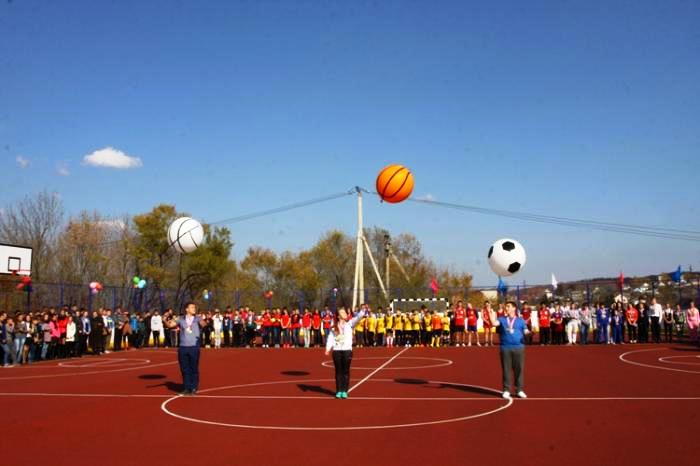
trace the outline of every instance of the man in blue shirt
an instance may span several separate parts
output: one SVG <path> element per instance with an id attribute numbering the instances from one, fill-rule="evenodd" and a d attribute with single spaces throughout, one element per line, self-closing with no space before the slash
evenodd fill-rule
<path id="1" fill-rule="evenodd" d="M 516 315 L 516 304 L 510 300 L 505 306 L 506 316 L 497 318 L 496 313 L 492 311 L 491 321 L 496 328 L 500 336 L 500 356 L 503 375 L 503 392 L 502 397 L 506 399 L 511 399 L 512 376 L 515 375 L 515 392 L 519 398 L 526 398 L 526 394 L 523 390 L 524 380 L 524 371 L 525 355 L 524 336 L 530 333 L 524 320 Z"/>
<path id="2" fill-rule="evenodd" d="M 180 344 L 178 348 L 178 359 L 183 380 L 184 390 L 179 394 L 184 395 L 196 395 L 199 384 L 199 366 L 201 337 L 202 333 L 201 328 L 205 326 L 206 322 L 196 315 L 197 311 L 196 305 L 189 301 L 185 306 L 185 315 L 175 319 L 171 319 L 166 323 L 167 327 L 174 329 L 179 328 L 180 332 Z"/>

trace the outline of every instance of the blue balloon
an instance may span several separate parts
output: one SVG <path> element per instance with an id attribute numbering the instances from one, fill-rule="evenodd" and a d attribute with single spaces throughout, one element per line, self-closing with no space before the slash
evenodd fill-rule
<path id="1" fill-rule="evenodd" d="M 138 284 L 138 288 L 141 289 L 143 289 L 146 285 L 147 284 L 146 280 L 142 279 L 141 279 Z"/>

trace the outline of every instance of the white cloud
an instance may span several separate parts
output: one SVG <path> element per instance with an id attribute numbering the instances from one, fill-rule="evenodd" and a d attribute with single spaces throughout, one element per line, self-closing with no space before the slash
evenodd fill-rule
<path id="1" fill-rule="evenodd" d="M 18 166 L 22 169 L 24 169 L 28 167 L 30 163 L 29 160 L 22 156 L 17 156 L 16 158 L 16 162 Z"/>
<path id="2" fill-rule="evenodd" d="M 430 193 L 425 194 L 427 195 L 417 197 L 416 199 L 418 200 L 429 201 L 434 201 L 436 200 L 434 196 Z"/>
<path id="3" fill-rule="evenodd" d="M 70 176 L 70 172 L 66 164 L 59 164 L 57 167 L 57 173 L 61 176 Z"/>
<path id="4" fill-rule="evenodd" d="M 95 151 L 85 156 L 83 160 L 83 164 L 91 166 L 121 169 L 127 169 L 142 167 L 142 162 L 140 158 L 130 156 L 119 150 L 112 147 L 106 147 L 106 148 Z"/>

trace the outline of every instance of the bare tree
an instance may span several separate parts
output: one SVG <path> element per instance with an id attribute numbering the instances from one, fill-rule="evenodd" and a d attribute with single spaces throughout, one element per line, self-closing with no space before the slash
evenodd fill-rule
<path id="1" fill-rule="evenodd" d="M 8 206 L 0 212 L 0 241 L 16 245 L 29 246 L 33 248 L 33 255 L 32 274 L 35 280 L 47 279 L 52 270 L 52 255 L 55 249 L 58 233 L 63 223 L 64 211 L 62 201 L 58 195 L 44 190 L 33 197 L 27 196 L 16 204 Z"/>

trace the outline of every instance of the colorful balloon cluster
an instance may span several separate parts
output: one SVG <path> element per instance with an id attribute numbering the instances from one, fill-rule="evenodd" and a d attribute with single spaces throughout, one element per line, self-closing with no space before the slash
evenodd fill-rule
<path id="1" fill-rule="evenodd" d="M 99 293 L 99 292 L 103 290 L 103 286 L 101 283 L 97 282 L 91 282 L 89 285 L 90 291 L 91 289 L 91 294 L 95 295 Z"/>
<path id="2" fill-rule="evenodd" d="M 32 282 L 31 277 L 27 276 L 23 276 L 20 283 L 15 287 L 19 290 L 29 292 L 33 291 L 32 290 Z"/>
<path id="3" fill-rule="evenodd" d="M 147 281 L 137 276 L 134 276 L 132 280 L 134 288 L 141 289 L 145 288 L 147 284 Z"/>

